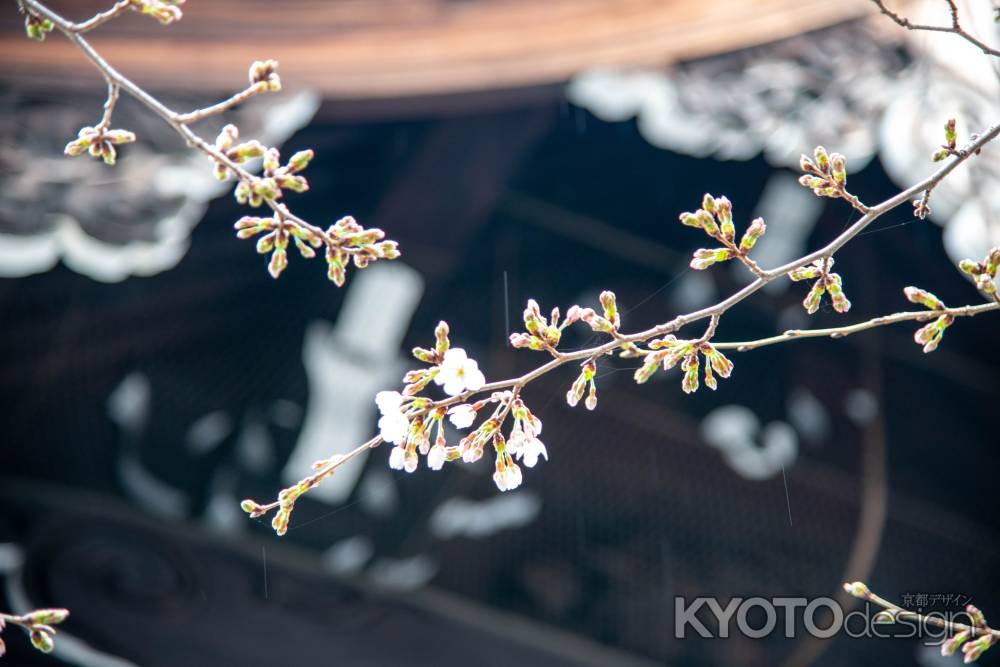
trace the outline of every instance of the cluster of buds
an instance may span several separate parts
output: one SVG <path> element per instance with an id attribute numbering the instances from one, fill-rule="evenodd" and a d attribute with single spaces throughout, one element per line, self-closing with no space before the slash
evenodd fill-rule
<path id="1" fill-rule="evenodd" d="M 464 462 L 470 463 L 479 460 L 483 455 L 487 443 L 492 443 L 495 453 L 495 468 L 493 479 L 499 490 L 506 491 L 519 487 L 522 480 L 521 467 L 514 461 L 514 457 L 530 468 L 536 465 L 540 457 L 548 459 L 547 450 L 539 438 L 542 428 L 542 422 L 512 391 L 494 393 L 490 398 L 475 404 L 467 404 L 456 406 L 449 411 L 451 422 L 458 428 L 470 427 L 477 411 L 490 402 L 498 404 L 493 414 L 476 429 L 461 440 L 455 458 L 461 457 Z M 513 425 L 507 439 L 502 434 L 503 423 L 509 413 L 513 418 Z"/>
<path id="2" fill-rule="evenodd" d="M 707 193 L 703 196 L 702 207 L 694 212 L 685 212 L 679 215 L 682 224 L 702 229 L 710 237 L 722 243 L 723 247 L 695 250 L 690 266 L 696 270 L 703 270 L 715 264 L 735 258 L 741 258 L 748 263 L 747 255 L 767 229 L 762 217 L 754 219 L 744 233 L 739 243 L 734 242 L 736 232 L 732 214 L 732 204 L 725 196 L 715 197 Z"/>
<path id="3" fill-rule="evenodd" d="M 995 635 L 989 629 L 983 612 L 974 605 L 970 604 L 965 607 L 966 614 L 969 618 L 971 628 L 962 630 L 945 641 L 941 645 L 941 652 L 944 657 L 954 654 L 961 647 L 965 664 L 976 661 L 984 652 L 992 646 L 995 641 Z M 987 631 L 977 637 L 973 637 L 972 628 Z"/>
<path id="4" fill-rule="evenodd" d="M 136 138 L 134 133 L 122 129 L 108 130 L 98 127 L 91 127 L 87 126 L 79 130 L 77 139 L 69 142 L 64 149 L 65 156 L 75 157 L 87 152 L 93 157 L 102 159 L 106 165 L 114 165 L 117 157 L 116 145 L 134 142 Z"/>
<path id="5" fill-rule="evenodd" d="M 511 345 L 516 348 L 526 348 L 534 350 L 554 350 L 560 342 L 563 329 L 580 319 L 582 309 L 574 304 L 567 312 L 565 320 L 560 323 L 560 311 L 558 307 L 553 308 L 548 319 L 541 314 L 539 304 L 533 299 L 529 299 L 523 314 L 523 319 L 526 331 L 512 334 L 508 337 Z"/>
<path id="6" fill-rule="evenodd" d="M 251 140 L 236 144 L 239 137 L 239 130 L 234 124 L 227 124 L 221 130 L 214 143 L 215 147 L 227 158 L 235 164 L 243 164 L 250 160 L 261 157 L 265 154 L 266 148 L 256 140 Z M 234 175 L 226 165 L 217 161 L 214 165 L 214 175 L 219 181 L 224 181 Z M 263 201 L 255 200 L 254 206 L 259 206 Z"/>
<path id="7" fill-rule="evenodd" d="M 923 346 L 924 353 L 932 352 L 937 348 L 946 330 L 954 321 L 954 316 L 944 312 L 933 321 L 917 330 L 914 335 L 915 342 Z M 910 302 L 922 305 L 933 311 L 944 311 L 947 306 L 937 297 L 931 293 L 913 286 L 909 286 L 904 289 L 904 294 Z"/>
<path id="8" fill-rule="evenodd" d="M 821 258 L 806 266 L 800 267 L 790 272 L 788 277 L 793 281 L 816 279 L 811 289 L 803 301 L 803 306 L 809 314 L 814 314 L 818 309 L 824 294 L 829 293 L 833 308 L 839 313 L 847 313 L 852 304 L 847 298 L 843 290 L 842 278 L 839 274 L 830 272 L 829 268 L 833 266 L 835 260 L 831 257 L 825 259 Z"/>
<path id="9" fill-rule="evenodd" d="M 327 229 L 326 234 L 330 241 L 327 246 L 326 259 L 328 266 L 328 278 L 338 286 L 344 286 L 348 261 L 352 259 L 356 268 L 361 269 L 365 267 L 371 262 L 379 259 L 392 260 L 401 256 L 396 241 L 385 240 L 385 233 L 379 228 L 364 228 L 351 216 L 345 216 Z"/>
<path id="10" fill-rule="evenodd" d="M 283 213 L 277 212 L 271 217 L 244 216 L 234 224 L 239 239 L 248 239 L 267 232 L 257 240 L 256 250 L 262 254 L 271 253 L 268 269 L 273 278 L 278 278 L 288 265 L 287 249 L 289 240 L 293 241 L 301 256 L 306 259 L 314 258 L 317 250 L 325 244 L 329 279 L 341 287 L 345 281 L 348 261 L 352 257 L 356 267 L 363 268 L 371 261 L 379 259 L 394 259 L 400 256 L 396 242 L 384 240 L 384 231 L 375 228 L 365 229 L 350 216 L 343 218 L 323 232 L 314 228 L 305 227 L 296 220 L 286 219 Z"/>
<path id="11" fill-rule="evenodd" d="M 960 270 L 974 279 L 977 289 L 988 295 L 994 296 L 997 290 L 995 281 L 1000 263 L 1000 247 L 993 247 L 981 262 L 966 259 L 959 263 Z"/>
<path id="12" fill-rule="evenodd" d="M 283 197 L 284 190 L 302 193 L 309 189 L 308 181 L 299 173 L 307 168 L 315 153 L 311 149 L 295 152 L 283 166 L 278 148 L 267 148 L 255 140 L 238 143 L 239 131 L 235 125 L 228 124 L 222 130 L 215 140 L 215 147 L 232 163 L 239 165 L 256 158 L 263 158 L 263 171 L 262 176 L 239 180 L 234 191 L 234 195 L 239 203 L 257 207 L 268 201 L 274 201 Z M 235 175 L 231 167 L 220 160 L 214 164 L 214 174 L 218 180 L 224 181 Z"/>
<path id="13" fill-rule="evenodd" d="M 251 87 L 261 92 L 277 92 L 281 90 L 281 85 L 280 78 L 277 73 L 278 63 L 276 60 L 270 59 L 263 61 L 254 61 L 249 68 L 248 76 Z"/>
<path id="14" fill-rule="evenodd" d="M 316 484 L 315 478 L 307 478 L 281 491 L 278 496 L 278 510 L 272 520 L 271 525 L 278 536 L 282 536 L 287 532 L 290 519 L 296 500 Z M 266 514 L 270 508 L 260 505 L 251 499 L 246 499 L 241 502 L 241 509 L 252 518 L 257 518 Z"/>
<path id="15" fill-rule="evenodd" d="M 597 401 L 596 388 L 594 379 L 596 372 L 596 364 L 592 358 L 582 364 L 580 373 L 568 391 L 566 397 L 567 402 L 570 407 L 575 407 L 582 398 L 589 384 L 589 391 L 585 403 L 585 407 L 589 410 L 594 410 L 597 405 Z"/>
<path id="16" fill-rule="evenodd" d="M 813 159 L 803 154 L 800 158 L 800 168 L 806 173 L 798 179 L 801 185 L 811 189 L 816 196 L 825 197 L 840 197 L 845 194 L 846 180 L 846 160 L 844 156 L 838 153 L 828 154 L 825 148 L 818 145 L 814 150 Z"/>
<path id="17" fill-rule="evenodd" d="M 28 37 L 37 41 L 44 41 L 46 35 L 54 29 L 54 25 L 52 21 L 47 18 L 41 17 L 26 11 L 25 20 L 25 29 Z"/>
<path id="18" fill-rule="evenodd" d="M 435 347 L 431 349 L 416 347 L 412 352 L 415 358 L 433 365 L 429 368 L 410 371 L 404 376 L 404 395 L 410 396 L 419 393 L 433 379 L 436 384 L 442 387 L 444 392 L 450 396 L 455 396 L 468 391 L 478 391 L 485 385 L 485 378 L 476 361 L 470 358 L 463 348 L 452 348 L 450 344 L 448 323 L 440 321 L 435 329 Z"/>
<path id="19" fill-rule="evenodd" d="M 940 649 L 942 656 L 951 656 L 961 647 L 965 665 L 974 662 L 995 643 L 996 635 L 988 626 L 984 614 L 976 606 L 969 604 L 964 608 L 970 622 L 969 626 L 958 626 L 959 631 L 943 642 Z M 842 585 L 845 591 L 855 597 L 866 600 L 873 600 L 881 604 L 887 604 L 873 594 L 864 583 L 858 581 Z M 908 613 L 898 607 L 880 611 L 874 618 L 872 622 L 882 624 L 895 622 Z"/>
<path id="20" fill-rule="evenodd" d="M 54 637 L 57 631 L 53 626 L 63 622 L 69 615 L 69 610 L 58 608 L 36 610 L 22 616 L 7 616 L 8 622 L 3 615 L 0 615 L 0 634 L 4 630 L 6 622 L 22 626 L 29 635 L 32 645 L 38 650 L 45 653 L 51 653 L 54 647 Z M 6 647 L 4 641 L 0 638 L 0 658 L 6 653 Z"/>
<path id="21" fill-rule="evenodd" d="M 184 0 L 131 0 L 131 4 L 132 8 L 141 13 L 152 17 L 159 21 L 162 25 L 167 25 L 182 18 L 182 13 L 178 5 L 184 4 Z"/>
<path id="22" fill-rule="evenodd" d="M 576 311 L 576 306 L 572 307 L 567 315 L 567 319 L 574 319 L 578 318 L 589 326 L 593 332 L 606 333 L 616 335 L 620 326 L 620 316 L 616 301 L 616 297 L 613 292 L 605 290 L 599 296 L 599 302 L 602 308 L 602 314 L 598 314 L 593 308 L 582 308 Z"/>
<path id="23" fill-rule="evenodd" d="M 235 223 L 238 238 L 244 239 L 253 237 L 263 232 L 268 232 L 257 240 L 256 251 L 261 254 L 271 253 L 268 269 L 273 278 L 278 278 L 287 266 L 287 250 L 289 239 L 293 240 L 302 257 L 307 259 L 315 257 L 315 249 L 323 245 L 323 238 L 313 231 L 292 223 L 284 222 L 279 214 L 265 218 L 245 216 Z"/>
<path id="24" fill-rule="evenodd" d="M 945 142 L 938 151 L 933 154 L 933 162 L 938 162 L 943 160 L 957 152 L 957 141 L 956 120 L 953 118 L 947 121 L 944 127 L 945 135 Z"/>
<path id="25" fill-rule="evenodd" d="M 703 340 L 678 340 L 673 334 L 660 339 L 655 339 L 649 342 L 650 352 L 644 357 L 643 364 L 634 374 L 634 380 L 640 384 L 647 382 L 658 369 L 668 370 L 680 362 L 683 373 L 682 388 L 685 393 L 694 393 L 699 387 L 699 353 L 704 357 L 705 363 L 704 380 L 706 386 L 713 390 L 717 389 L 717 381 L 713 372 L 724 378 L 730 377 L 734 365 L 724 354 L 708 342 Z"/>

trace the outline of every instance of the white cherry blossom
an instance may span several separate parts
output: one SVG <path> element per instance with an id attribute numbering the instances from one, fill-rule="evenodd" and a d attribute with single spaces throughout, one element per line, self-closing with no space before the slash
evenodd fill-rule
<path id="1" fill-rule="evenodd" d="M 494 474 L 493 478 L 497 486 L 500 491 L 508 491 L 516 488 L 522 483 L 522 474 L 519 466 L 511 462 L 506 464 L 499 466 Z"/>
<path id="2" fill-rule="evenodd" d="M 453 407 L 448 411 L 449 419 L 455 428 L 462 429 L 470 427 L 473 423 L 477 413 L 471 404 L 462 404 Z"/>
<path id="3" fill-rule="evenodd" d="M 405 448 L 397 446 L 392 449 L 389 459 L 389 465 L 391 469 L 401 470 L 404 468 L 405 456 Z"/>
<path id="4" fill-rule="evenodd" d="M 430 450 L 427 456 L 427 464 L 430 469 L 435 470 L 441 470 L 445 461 L 445 448 L 438 444 L 435 444 Z"/>
<path id="5" fill-rule="evenodd" d="M 537 463 L 540 455 L 548 460 L 546 446 L 537 437 L 525 438 L 525 439 L 517 454 L 518 459 L 522 461 L 527 467 L 534 467 Z"/>
<path id="6" fill-rule="evenodd" d="M 406 439 L 410 425 L 409 421 L 402 410 L 403 397 L 399 392 L 391 391 L 382 391 L 375 396 L 376 403 L 382 415 L 378 422 L 381 437 L 387 442 L 398 445 L 402 444 Z"/>
<path id="7" fill-rule="evenodd" d="M 476 361 L 467 357 L 466 352 L 461 348 L 451 348 L 445 354 L 439 371 L 434 379 L 435 383 L 443 386 L 444 392 L 452 396 L 460 394 L 467 390 L 477 391 L 485 385 L 485 378 Z"/>

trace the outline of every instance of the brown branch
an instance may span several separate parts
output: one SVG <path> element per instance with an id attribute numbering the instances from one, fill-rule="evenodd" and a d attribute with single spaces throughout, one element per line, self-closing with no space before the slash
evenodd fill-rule
<path id="1" fill-rule="evenodd" d="M 771 270 L 762 270 L 756 280 L 714 305 L 683 315 L 649 329 L 631 334 L 623 334 L 616 330 L 610 332 L 611 340 L 602 344 L 569 352 L 561 352 L 545 363 L 517 377 L 485 384 L 481 388 L 427 403 L 411 414 L 411 418 L 422 416 L 433 410 L 465 403 L 475 396 L 506 390 L 520 391 L 532 381 L 570 362 L 596 359 L 633 343 L 640 343 L 675 332 L 685 326 L 706 318 L 712 318 L 701 340 L 706 341 L 713 335 L 719 319 L 728 309 L 752 295 L 766 284 L 818 259 L 828 260 L 843 246 L 878 218 L 911 199 L 915 194 L 934 187 L 959 165 L 1000 134 L 1000 124 L 996 124 L 956 153 L 952 159 L 922 181 L 877 205 L 868 208 L 864 216 L 822 248 Z M 800 337 L 841 336 L 877 326 L 903 321 L 931 319 L 945 313 L 941 309 L 896 314 L 839 329 L 820 329 L 794 334 L 787 332 L 772 340 L 726 343 L 714 346 L 737 349 L 744 345 L 748 349 Z M 377 447 L 383 440 L 376 437 L 342 457 L 333 457 L 317 474 L 304 479 L 297 487 L 305 483 L 310 487 L 318 483 L 317 475 L 324 479 L 349 459 L 368 449 Z M 1000 310 L 1000 305 L 992 303 L 944 310 L 955 316 L 971 316 L 987 311 Z M 261 506 L 249 499 L 244 507 L 253 516 L 260 516 L 268 510 L 282 505 L 280 501 Z"/>
<path id="2" fill-rule="evenodd" d="M 195 133 L 188 125 L 225 111 L 267 88 L 259 82 L 223 101 L 211 106 L 186 113 L 176 112 L 126 77 L 103 58 L 81 34 L 108 21 L 124 11 L 128 4 L 119 2 L 110 10 L 81 23 L 69 21 L 37 0 L 19 0 L 30 13 L 49 20 L 70 41 L 75 44 L 103 75 L 108 83 L 109 95 L 102 124 L 109 123 L 119 89 L 128 93 L 174 129 L 192 147 L 203 153 L 214 162 L 225 167 L 237 180 L 252 187 L 258 178 L 231 159 L 224 152 Z M 328 252 L 336 255 L 353 256 L 359 263 L 371 259 L 370 246 L 355 245 L 339 238 L 320 227 L 312 224 L 292 213 L 287 206 L 276 198 L 263 196 L 262 200 L 274 212 L 277 226 L 288 225 L 307 231 L 322 241 Z"/>
<path id="3" fill-rule="evenodd" d="M 833 338 L 842 338 L 855 333 L 887 325 L 908 321 L 928 321 L 946 314 L 956 317 L 973 316 L 983 313 L 1000 309 L 1000 302 L 982 304 L 936 310 L 909 311 L 878 317 L 859 323 L 847 326 L 821 329 L 789 330 L 779 335 L 751 341 L 712 343 L 717 349 L 731 349 L 741 352 L 749 351 L 757 348 L 802 338 L 828 337 Z"/>
<path id="4" fill-rule="evenodd" d="M 985 54 L 1000 58 L 1000 50 L 994 48 L 983 42 L 965 30 L 961 25 L 957 5 L 954 0 L 945 0 L 949 7 L 952 22 L 951 26 L 938 26 L 913 23 L 905 17 L 889 9 L 885 4 L 884 0 L 871 0 L 883 14 L 905 29 L 916 31 L 924 31 L 956 34 L 981 50 Z"/>

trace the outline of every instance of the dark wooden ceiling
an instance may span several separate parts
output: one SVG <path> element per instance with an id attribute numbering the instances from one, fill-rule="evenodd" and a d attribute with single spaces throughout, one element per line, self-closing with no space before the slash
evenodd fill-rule
<path id="1" fill-rule="evenodd" d="M 597 67 L 656 66 L 745 48 L 854 18 L 870 11 L 869 3 L 859 0 L 566 0 L 342 0 L 330 2 L 314 0 L 216 0 L 184 4 L 185 19 L 167 28 L 139 15 L 127 15 L 99 28 L 93 35 L 93 43 L 113 63 L 145 85 L 159 90 L 218 91 L 241 87 L 248 64 L 254 59 L 278 58 L 285 78 L 299 88 L 313 88 L 330 99 L 351 100 L 411 97 L 549 85 L 565 81 L 577 72 Z M 65 40 L 49 39 L 43 45 L 27 41 L 12 2 L 0 11 L 0 53 L 5 64 L 0 79 L 22 85 L 88 85 L 97 78 L 89 63 Z M 110 2 L 54 0 L 49 4 L 74 19 L 84 19 Z"/>

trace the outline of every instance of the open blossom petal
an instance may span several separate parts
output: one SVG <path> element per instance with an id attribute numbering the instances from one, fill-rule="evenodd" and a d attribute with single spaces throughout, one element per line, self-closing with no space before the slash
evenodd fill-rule
<path id="1" fill-rule="evenodd" d="M 378 422 L 378 426 L 380 434 L 384 441 L 398 445 L 403 443 L 407 436 L 410 426 L 409 420 L 399 411 L 383 415 Z"/>
<path id="2" fill-rule="evenodd" d="M 527 467 L 533 467 L 538 463 L 539 456 L 543 456 L 547 461 L 547 450 L 541 440 L 537 438 L 532 438 L 525 441 L 518 457 Z"/>
<path id="3" fill-rule="evenodd" d="M 379 410 L 383 415 L 400 412 L 403 397 L 398 391 L 381 391 L 376 394 L 375 399 L 376 404 Z"/>
<path id="4" fill-rule="evenodd" d="M 411 473 L 415 472 L 418 466 L 419 459 L 415 450 L 406 450 L 403 464 L 403 468 L 407 473 Z"/>
<path id="5" fill-rule="evenodd" d="M 479 390 L 485 383 L 485 377 L 479 369 L 478 364 L 475 360 L 468 358 L 463 348 L 451 348 L 446 352 L 438 373 L 434 379 L 435 383 L 443 386 L 445 393 L 455 396 L 467 390 Z"/>
<path id="6" fill-rule="evenodd" d="M 427 457 L 427 463 L 428 467 L 434 470 L 441 470 L 445 461 L 445 448 L 439 445 L 434 445 L 430 450 Z"/>
<path id="7" fill-rule="evenodd" d="M 461 429 L 470 427 L 473 423 L 477 413 L 471 404 L 462 404 L 453 407 L 448 411 L 449 419 L 456 428 Z"/>
<path id="8" fill-rule="evenodd" d="M 389 462 L 390 469 L 402 470 L 404 467 L 406 455 L 404 447 L 394 447 L 390 453 Z"/>
<path id="9" fill-rule="evenodd" d="M 522 483 L 522 474 L 519 466 L 513 463 L 509 463 L 501 469 L 498 469 L 494 474 L 493 478 L 497 486 L 500 491 L 508 491 L 517 488 Z"/>

